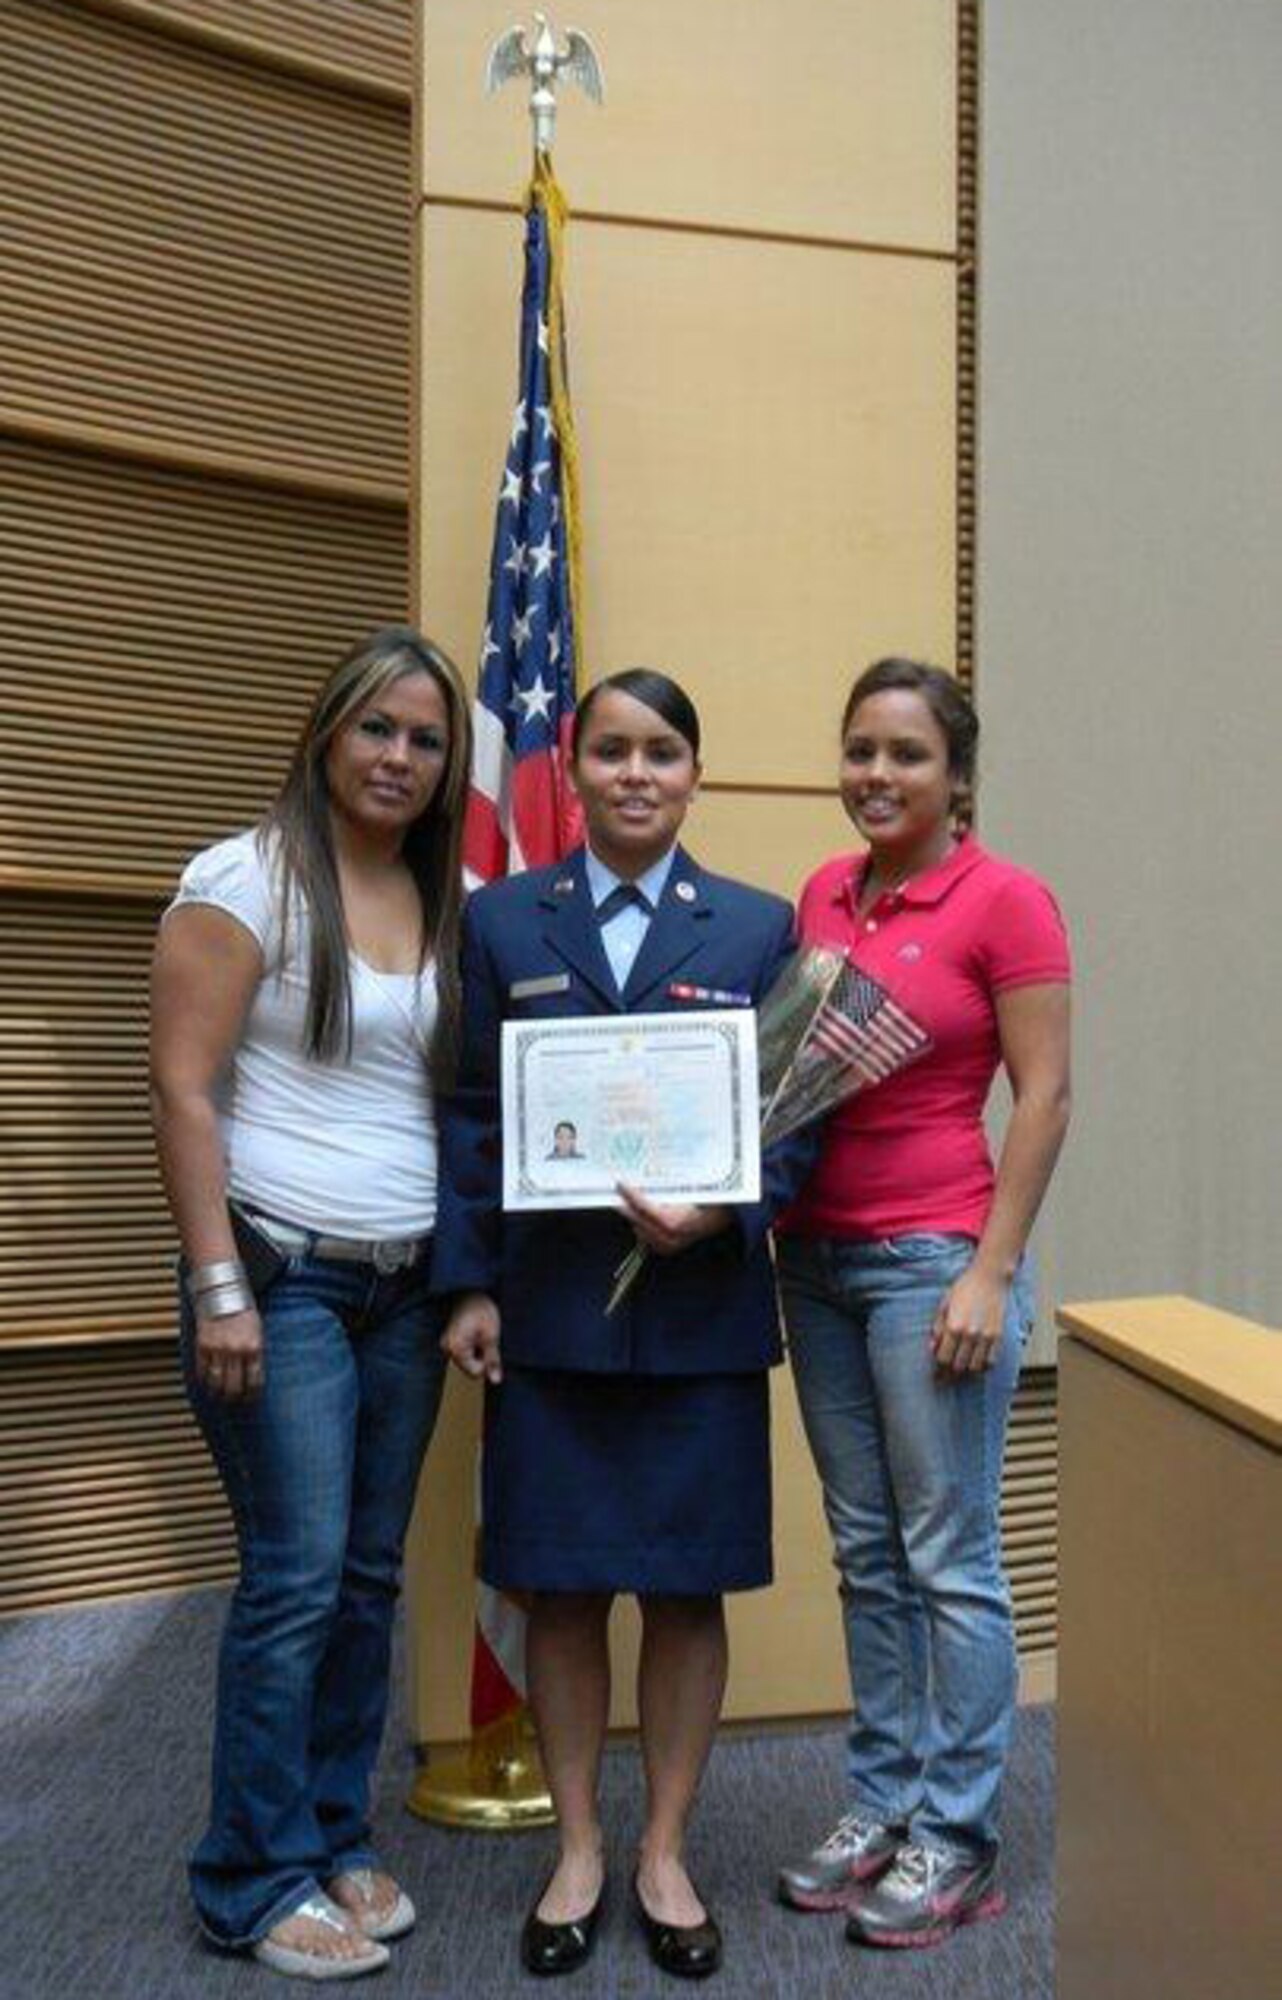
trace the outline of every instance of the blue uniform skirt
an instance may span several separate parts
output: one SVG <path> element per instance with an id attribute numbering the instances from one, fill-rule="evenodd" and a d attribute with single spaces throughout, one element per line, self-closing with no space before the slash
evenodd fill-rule
<path id="1" fill-rule="evenodd" d="M 762 1587 L 772 1579 L 769 1387 L 766 1372 L 699 1376 L 604 1375 L 507 1366 L 501 1386 L 486 1393 L 481 1575 L 497 1588 L 574 1592 L 620 1592 L 703 1595 Z"/>

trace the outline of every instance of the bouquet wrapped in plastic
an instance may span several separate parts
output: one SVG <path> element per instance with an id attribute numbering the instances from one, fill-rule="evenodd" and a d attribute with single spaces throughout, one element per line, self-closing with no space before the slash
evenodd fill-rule
<path id="1" fill-rule="evenodd" d="M 797 953 L 771 988 L 757 1013 L 762 1149 L 819 1120 L 858 1091 L 879 1084 L 922 1055 L 931 1046 L 927 1032 L 882 984 L 857 968 L 844 952 L 814 945 Z M 638 1242 L 618 1266 L 606 1313 L 613 1312 L 631 1291 L 650 1253 Z"/>

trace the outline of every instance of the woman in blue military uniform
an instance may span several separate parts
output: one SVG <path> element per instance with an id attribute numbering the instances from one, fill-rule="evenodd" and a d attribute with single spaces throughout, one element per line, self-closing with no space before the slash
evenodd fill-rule
<path id="1" fill-rule="evenodd" d="M 633 669 L 599 682 L 579 705 L 569 771 L 584 812 L 587 844 L 559 865 L 504 879 L 473 896 L 464 921 L 464 1047 L 458 1089 L 442 1109 L 443 1194 L 433 1286 L 455 1296 L 444 1346 L 466 1373 L 487 1377 L 482 1572 L 493 1586 L 532 1592 L 527 1658 L 529 1695 L 558 1818 L 562 1852 L 521 1936 L 526 1968 L 547 1974 L 573 1970 L 591 1951 L 606 1878 L 596 1792 L 609 1708 L 608 1612 L 617 1591 L 636 1593 L 643 1614 L 638 1696 L 648 1804 L 633 1890 L 652 1956 L 665 1971 L 699 1977 L 721 1963 L 721 1936 L 683 1866 L 685 1826 L 719 1718 L 727 1661 L 722 1592 L 764 1586 L 771 1579 L 768 1369 L 781 1357 L 767 1225 L 804 1179 L 814 1148 L 803 1138 L 765 1154 L 761 1203 L 733 1208 L 664 1206 L 622 1189 L 619 1210 L 502 1214 L 499 1085 L 500 1024 L 506 1019 L 659 1011 L 697 1004 L 757 1005 L 793 949 L 791 914 L 783 900 L 703 871 L 676 842 L 700 777 L 698 716 L 685 693 L 663 674 Z M 604 1312 L 616 1267 L 635 1239 L 651 1252 L 638 1285 L 613 1316 Z"/>

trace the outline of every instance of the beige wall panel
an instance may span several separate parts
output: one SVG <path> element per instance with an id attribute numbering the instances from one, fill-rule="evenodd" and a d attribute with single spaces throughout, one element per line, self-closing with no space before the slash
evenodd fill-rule
<path id="1" fill-rule="evenodd" d="M 557 154 L 570 194 L 583 208 L 744 228 L 852 238 L 949 250 L 954 245 L 955 89 L 955 7 L 945 0 L 797 0 L 785 9 L 772 0 L 690 5 L 687 0 L 579 0 L 572 17 L 595 41 L 605 70 L 607 104 L 599 110 L 577 91 L 564 90 Z M 482 94 L 484 62 L 492 40 L 510 25 L 516 12 L 506 0 L 476 6 L 425 0 L 426 185 L 428 192 L 511 200 L 528 172 L 530 126 L 514 85 L 488 103 Z"/>
<path id="2" fill-rule="evenodd" d="M 410 1638 L 406 1653 L 408 1719 L 412 1740 L 421 1743 L 459 1742 L 468 1736 L 472 1653 L 476 1591 L 474 1565 L 478 1446 L 483 1393 L 451 1367 L 433 1439 L 420 1480 L 418 1498 L 407 1539 L 403 1576 Z"/>
<path id="3" fill-rule="evenodd" d="M 852 665 L 892 648 L 950 661 L 955 614 L 954 283 L 952 268 L 914 261 L 578 223 L 570 238 L 569 313 L 584 490 L 587 671 L 647 661 L 664 665 L 698 690 L 711 747 L 708 776 L 733 782 L 828 783 L 840 686 Z M 425 292 L 421 552 L 425 624 L 469 662 L 480 634 L 495 495 L 512 399 L 522 233 L 510 216 L 428 209 L 424 217 Z"/>
<path id="4" fill-rule="evenodd" d="M 821 860 L 856 844 L 852 828 L 835 797 L 761 793 L 723 793 L 703 791 L 692 808 L 683 834 L 687 845 L 702 863 L 718 872 L 745 879 L 795 901 L 803 882 Z"/>
<path id="5" fill-rule="evenodd" d="M 90 425 L 174 449 L 208 450 L 261 467 L 359 480 L 395 493 L 406 479 L 409 122 L 401 106 L 346 95 L 55 0 L 8 0 L 0 77 L 6 108 L 0 160 L 7 238 L 0 304 L 0 417 Z"/>
<path id="6" fill-rule="evenodd" d="M 705 718 L 708 781 L 749 789 L 705 792 L 689 825 L 690 844 L 709 865 L 792 895 L 812 866 L 850 837 L 831 792 L 837 712 L 851 670 L 881 650 L 913 650 L 952 662 L 955 624 L 955 270 L 937 257 L 882 256 L 735 237 L 734 231 L 873 241 L 947 253 L 955 242 L 956 9 L 944 0 L 715 8 L 586 0 L 574 19 L 597 38 L 608 71 L 604 112 L 566 95 L 558 159 L 579 209 L 690 226 L 670 229 L 574 220 L 568 239 L 567 306 L 583 475 L 586 576 L 583 678 L 631 663 L 661 664 L 688 682 Z M 513 399 L 522 235 L 517 216 L 450 206 L 518 198 L 528 168 L 528 126 L 514 90 L 487 106 L 478 82 L 488 40 L 510 25 L 511 10 L 424 0 L 422 273 L 416 562 L 425 625 L 470 667 L 482 628 L 495 498 Z M 777 1584 L 732 1604 L 732 1717 L 842 1710 L 847 1698 L 837 1602 L 819 1499 L 786 1371 L 774 1374 Z M 417 1607 L 411 1693 L 415 1734 L 438 1743 L 465 1735 L 473 1612 L 471 1558 L 477 1398 L 453 1388 L 426 1471 L 410 1569 Z M 616 1724 L 631 1721 L 637 1619 L 629 1606 L 615 1620 Z"/>

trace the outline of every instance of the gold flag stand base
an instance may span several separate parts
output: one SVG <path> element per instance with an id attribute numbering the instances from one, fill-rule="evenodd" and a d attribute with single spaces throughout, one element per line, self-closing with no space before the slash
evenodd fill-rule
<path id="1" fill-rule="evenodd" d="M 486 1831 L 518 1831 L 552 1824 L 555 1816 L 526 1708 L 522 1708 L 476 1732 L 468 1746 L 438 1757 L 433 1754 L 415 1779 L 406 1804 L 417 1815 L 440 1825 Z"/>

